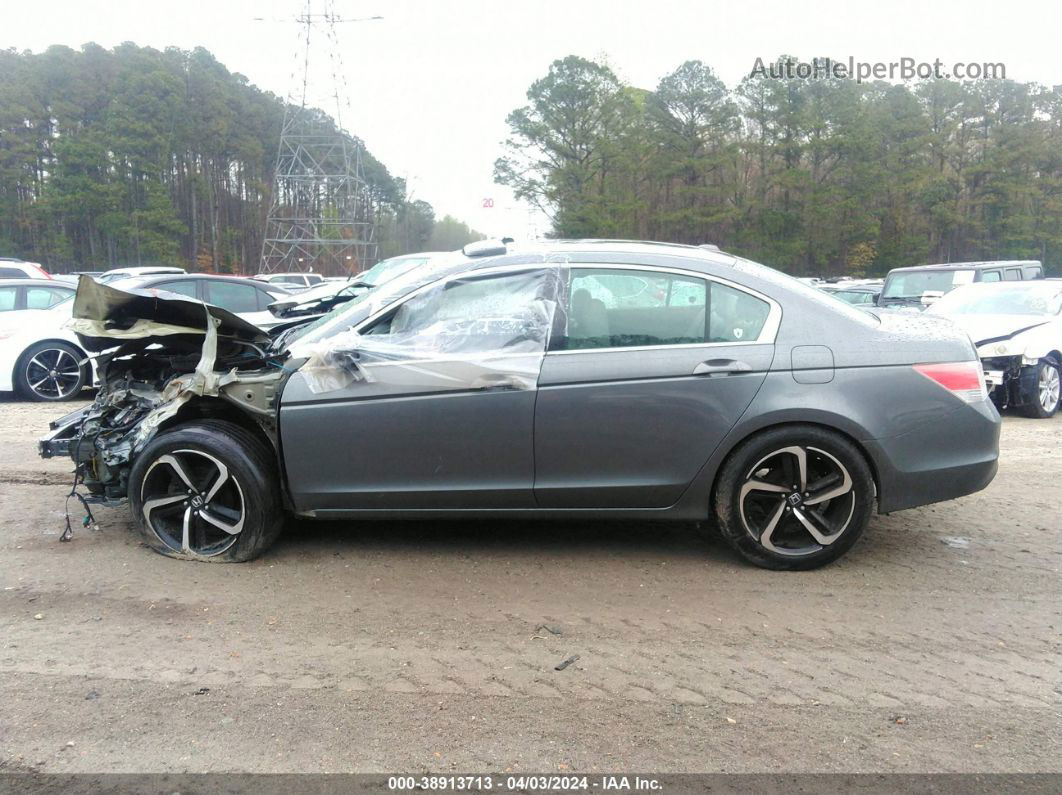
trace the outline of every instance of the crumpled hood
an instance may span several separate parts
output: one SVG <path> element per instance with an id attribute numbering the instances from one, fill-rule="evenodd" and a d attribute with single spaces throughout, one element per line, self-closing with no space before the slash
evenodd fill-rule
<path id="1" fill-rule="evenodd" d="M 119 341 L 171 336 L 181 334 L 207 335 L 207 315 L 214 318 L 218 335 L 259 343 L 269 343 L 269 337 L 265 332 L 228 311 L 179 294 L 154 289 L 122 290 L 100 283 L 88 276 L 81 276 L 73 305 L 72 319 L 66 326 L 75 332 L 87 350 L 99 351 L 114 347 Z"/>
<path id="2" fill-rule="evenodd" d="M 969 334 L 974 343 L 979 346 L 987 342 L 1001 341 L 1013 337 L 1020 333 L 1045 324 L 1048 320 L 1034 315 L 993 315 L 971 314 L 955 314 L 945 316 Z"/>

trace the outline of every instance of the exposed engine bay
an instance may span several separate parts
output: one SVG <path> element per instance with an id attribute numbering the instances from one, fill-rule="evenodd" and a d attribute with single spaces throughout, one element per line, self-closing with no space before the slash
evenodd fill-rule
<path id="1" fill-rule="evenodd" d="M 83 276 L 75 300 L 71 325 L 85 349 L 94 352 L 100 390 L 91 406 L 52 422 L 53 432 L 39 443 L 42 457 L 70 455 L 76 465 L 75 481 L 84 484 L 92 501 L 115 502 L 125 499 L 131 464 L 137 453 L 167 425 L 191 417 L 238 418 L 242 424 L 252 423 L 266 436 L 275 441 L 275 396 L 290 370 L 284 366 L 287 354 L 274 352 L 269 335 L 225 310 L 174 294 L 122 291 Z"/>

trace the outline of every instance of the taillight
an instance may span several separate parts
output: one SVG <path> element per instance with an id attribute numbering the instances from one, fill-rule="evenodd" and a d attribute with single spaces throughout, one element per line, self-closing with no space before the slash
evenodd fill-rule
<path id="1" fill-rule="evenodd" d="M 927 364 L 913 365 L 916 371 L 943 387 L 967 403 L 975 403 L 983 400 L 988 396 L 981 361 L 973 361 L 935 364 Z"/>
<path id="2" fill-rule="evenodd" d="M 40 266 L 35 263 L 25 263 L 30 267 L 34 269 L 40 273 L 44 278 L 49 279 L 53 279 L 52 275 L 46 271 Z"/>

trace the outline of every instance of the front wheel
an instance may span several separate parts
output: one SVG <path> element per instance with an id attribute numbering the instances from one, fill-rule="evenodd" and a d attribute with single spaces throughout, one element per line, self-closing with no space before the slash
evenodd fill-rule
<path id="1" fill-rule="evenodd" d="M 714 506 L 721 536 L 745 559 L 761 567 L 779 570 L 808 570 L 838 559 L 856 542 L 870 520 L 874 502 L 874 483 L 868 464 L 859 450 L 846 438 L 817 426 L 789 426 L 763 432 L 740 445 L 723 466 L 716 484 Z"/>
<path id="2" fill-rule="evenodd" d="M 134 518 L 148 546 L 162 554 L 177 558 L 215 562 L 241 562 L 253 559 L 271 545 L 281 531 L 284 519 L 274 458 L 268 446 L 254 434 L 232 422 L 205 420 L 182 425 L 163 433 L 150 442 L 134 463 L 129 478 L 129 496 Z"/>
<path id="3" fill-rule="evenodd" d="M 1032 388 L 1026 402 L 1022 407 L 1023 413 L 1030 418 L 1045 419 L 1052 417 L 1058 409 L 1062 392 L 1062 381 L 1059 364 L 1049 359 L 1042 359 L 1033 369 Z"/>

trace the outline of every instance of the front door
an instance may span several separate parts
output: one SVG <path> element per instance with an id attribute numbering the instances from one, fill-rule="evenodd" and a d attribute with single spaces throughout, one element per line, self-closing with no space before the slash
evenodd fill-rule
<path id="1" fill-rule="evenodd" d="M 739 288 L 684 272 L 609 266 L 572 266 L 566 295 L 566 327 L 555 333 L 541 371 L 535 417 L 536 503 L 543 508 L 658 508 L 673 505 L 755 396 L 773 359 L 773 338 L 779 307 Z"/>
<path id="2" fill-rule="evenodd" d="M 452 279 L 426 287 L 362 328 L 325 340 L 284 389 L 280 415 L 281 445 L 290 489 L 297 511 L 321 513 L 382 509 L 533 508 L 533 423 L 537 381 L 553 316 L 557 281 L 547 269 L 526 269 Z"/>

